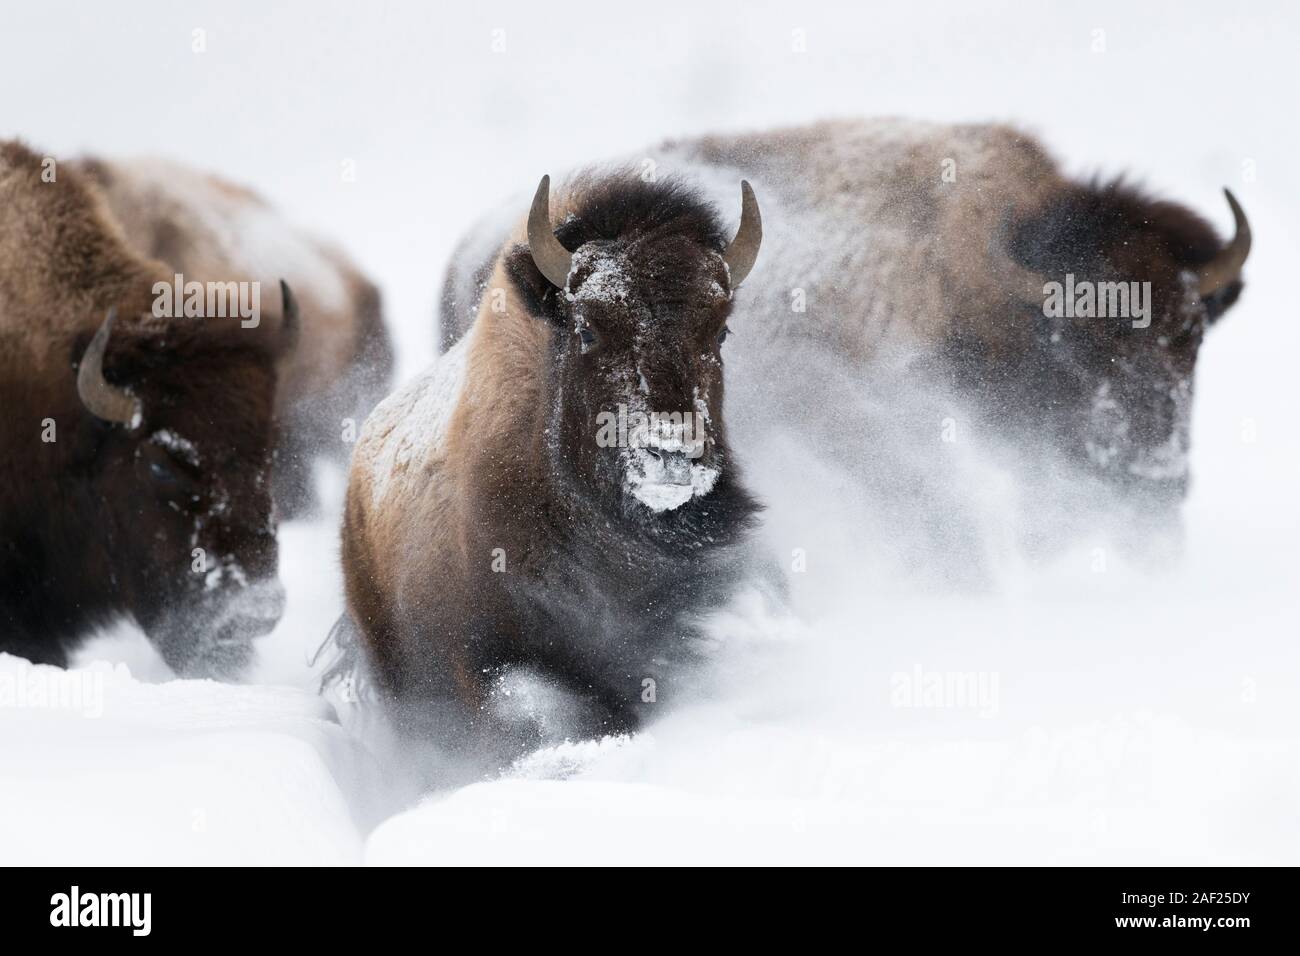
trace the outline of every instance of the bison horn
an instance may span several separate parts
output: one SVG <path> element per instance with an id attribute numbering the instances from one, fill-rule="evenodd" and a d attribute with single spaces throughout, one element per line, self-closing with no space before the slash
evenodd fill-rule
<path id="1" fill-rule="evenodd" d="M 281 350 L 286 353 L 295 349 L 299 340 L 301 328 L 300 310 L 297 300 L 287 282 L 281 278 L 280 283 L 282 297 Z"/>
<path id="2" fill-rule="evenodd" d="M 724 261 L 728 268 L 732 289 L 738 287 L 748 275 L 756 261 L 762 238 L 762 223 L 761 214 L 753 191 L 748 181 L 741 180 L 742 210 L 741 221 L 736 234 L 724 253 Z"/>
<path id="3" fill-rule="evenodd" d="M 130 425 L 135 422 L 140 412 L 140 401 L 124 390 L 107 382 L 103 375 L 103 359 L 116 317 L 116 308 L 111 308 L 83 354 L 79 367 L 77 379 L 78 394 L 85 407 L 98 418 L 109 422 Z"/>
<path id="4" fill-rule="evenodd" d="M 1210 262 L 1200 269 L 1198 289 L 1201 298 L 1209 296 L 1237 280 L 1251 248 L 1252 240 L 1250 225 L 1242 208 L 1232 193 L 1225 187 L 1224 192 L 1233 213 L 1235 222 L 1235 235 L 1229 244 Z"/>
<path id="5" fill-rule="evenodd" d="M 556 238 L 551 224 L 549 208 L 549 175 L 544 175 L 539 183 L 528 218 L 527 231 L 530 253 L 538 269 L 551 284 L 562 289 L 566 287 L 569 273 L 572 265 L 572 255 Z"/>

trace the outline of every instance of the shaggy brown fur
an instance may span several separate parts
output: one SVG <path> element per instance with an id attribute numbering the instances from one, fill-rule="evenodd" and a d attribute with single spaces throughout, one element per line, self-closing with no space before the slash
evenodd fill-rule
<path id="1" fill-rule="evenodd" d="M 0 649 L 43 662 L 63 663 L 70 648 L 92 628 L 124 615 L 135 617 L 175 670 L 229 676 L 249 657 L 249 638 L 270 628 L 280 613 L 283 596 L 276 578 L 277 551 L 268 482 L 277 363 L 283 344 L 277 303 L 257 329 L 242 329 L 237 320 L 176 320 L 152 318 L 153 284 L 171 276 L 167 266 L 138 254 L 124 242 L 95 189 L 68 165 L 58 166 L 56 182 L 42 182 L 42 157 L 16 142 L 0 143 L 0 408 L 0 605 Z M 85 409 L 77 393 L 77 366 L 108 308 L 120 314 L 104 359 L 104 377 L 140 400 L 143 420 L 135 427 L 102 421 Z"/>
<path id="2" fill-rule="evenodd" d="M 731 299 L 720 252 L 725 242 L 711 210 L 686 189 L 621 176 L 581 183 L 552 210 L 560 242 L 577 253 L 567 292 L 551 287 L 534 264 L 520 232 L 502 248 L 488 284 L 500 293 L 486 299 L 470 335 L 429 373 L 382 403 L 368 421 L 354 458 L 342 535 L 349 614 L 381 689 L 413 730 L 435 714 L 437 734 L 450 743 L 502 733 L 487 711 L 494 683 L 510 666 L 530 667 L 578 691 L 599 713 L 593 726 L 613 731 L 635 725 L 646 678 L 662 679 L 665 666 L 688 649 L 692 615 L 727 593 L 742 565 L 741 541 L 755 514 L 727 448 L 722 418 L 721 342 Z M 707 407 L 709 433 L 699 468 L 716 471 L 716 483 L 676 508 L 655 510 L 631 495 L 621 450 L 597 445 L 597 414 L 639 399 L 654 410 L 687 412 Z"/>
<path id="3" fill-rule="evenodd" d="M 94 181 L 129 243 L 190 281 L 260 281 L 266 295 L 283 278 L 292 286 L 301 306 L 303 328 L 299 346 L 281 360 L 277 412 L 279 427 L 275 498 L 284 513 L 291 515 L 311 508 L 311 463 L 318 455 L 345 462 L 360 423 L 389 387 L 393 363 L 391 344 L 383 321 L 379 291 L 340 250 L 292 228 L 256 192 L 175 163 L 153 160 L 131 162 L 86 158 L 75 167 Z"/>

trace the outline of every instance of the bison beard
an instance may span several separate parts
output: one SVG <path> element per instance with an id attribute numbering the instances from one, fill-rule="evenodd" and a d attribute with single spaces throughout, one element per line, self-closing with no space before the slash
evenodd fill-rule
<path id="1" fill-rule="evenodd" d="M 544 179 L 530 217 L 529 244 L 506 242 L 489 283 L 502 297 L 486 296 L 471 333 L 426 376 L 386 400 L 364 426 L 350 478 L 342 547 L 350 619 L 347 624 L 400 728 L 499 766 L 542 738 L 539 724 L 506 719 L 495 691 L 523 669 L 575 694 L 586 707 L 580 733 L 617 733 L 636 728 L 644 705 L 672 695 L 681 666 L 697 655 L 697 617 L 723 600 L 750 568 L 745 541 L 759 508 L 741 485 L 722 422 L 721 344 L 731 304 L 730 290 L 752 266 L 758 243 L 757 205 L 746 185 L 739 237 L 727 244 L 711 208 L 679 185 L 618 175 L 580 182 L 563 201 L 556 233 L 547 228 L 548 184 Z M 600 416 L 630 402 L 672 414 L 701 413 L 709 428 L 698 465 L 711 473 L 687 499 L 656 508 L 630 476 L 624 449 L 599 446 Z M 681 453 L 669 441 L 646 453 L 666 461 Z"/>

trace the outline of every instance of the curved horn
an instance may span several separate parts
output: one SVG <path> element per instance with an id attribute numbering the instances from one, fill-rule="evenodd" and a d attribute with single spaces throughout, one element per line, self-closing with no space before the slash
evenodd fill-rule
<path id="1" fill-rule="evenodd" d="M 753 191 L 748 181 L 741 180 L 742 204 L 741 221 L 736 234 L 724 253 L 724 261 L 728 268 L 732 289 L 738 287 L 748 275 L 756 261 L 762 238 L 762 217 Z"/>
<path id="2" fill-rule="evenodd" d="M 549 175 L 544 175 L 539 183 L 528 218 L 527 229 L 529 247 L 534 263 L 549 282 L 558 288 L 565 289 L 572 262 L 572 256 L 555 237 L 549 215 Z"/>
<path id="3" fill-rule="evenodd" d="M 1251 248 L 1252 236 L 1249 223 L 1242 208 L 1229 189 L 1224 188 L 1224 193 L 1233 212 L 1235 223 L 1235 234 L 1230 243 L 1210 262 L 1199 270 L 1199 294 L 1204 298 L 1220 290 L 1238 278 Z"/>
<path id="4" fill-rule="evenodd" d="M 281 343 L 281 350 L 287 353 L 296 348 L 300 337 L 301 326 L 300 311 L 298 303 L 289 285 L 285 280 L 281 278 L 280 285 L 282 296 L 282 321 L 280 329 Z"/>
<path id="5" fill-rule="evenodd" d="M 116 317 L 116 308 L 111 308 L 81 358 L 77 378 L 77 389 L 79 397 L 87 409 L 98 418 L 106 421 L 131 426 L 136 420 L 140 411 L 140 402 L 124 390 L 109 383 L 104 379 L 102 368 L 104 355 Z"/>

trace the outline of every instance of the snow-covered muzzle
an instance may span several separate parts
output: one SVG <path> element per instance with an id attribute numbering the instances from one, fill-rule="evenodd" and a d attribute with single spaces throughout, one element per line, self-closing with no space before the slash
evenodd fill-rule
<path id="1" fill-rule="evenodd" d="M 240 677 L 251 661 L 254 653 L 253 641 L 273 630 L 282 615 L 285 602 L 285 592 L 277 578 L 271 578 L 205 594 L 193 601 L 180 604 L 166 612 L 154 626 L 149 628 L 150 636 L 169 667 L 181 675 L 228 680 Z"/>
<path id="2" fill-rule="evenodd" d="M 708 429 L 710 419 L 707 403 L 699 398 L 696 390 L 695 410 L 684 412 L 629 411 L 622 405 L 617 421 L 629 421 L 627 427 L 618 429 L 620 436 L 627 439 L 620 443 L 624 491 L 655 512 L 675 510 L 693 498 L 706 496 L 715 485 L 721 470 L 712 455 L 705 459 L 709 448 Z"/>
<path id="3" fill-rule="evenodd" d="M 622 493 L 654 512 L 674 511 L 695 498 L 706 496 L 714 487 L 721 473 L 721 462 L 712 433 L 712 419 L 707 400 L 697 385 L 693 390 L 692 408 L 684 411 L 659 411 L 652 408 L 645 376 L 637 372 L 638 384 L 615 409 L 602 410 L 596 414 L 595 446 L 613 458 Z"/>
<path id="4" fill-rule="evenodd" d="M 1129 492 L 1176 504 L 1186 492 L 1189 470 L 1189 437 L 1192 390 L 1190 374 L 1180 375 L 1164 368 L 1143 374 L 1134 371 L 1124 378 L 1108 378 L 1095 385 L 1082 425 L 1082 451 L 1089 466 L 1099 474 Z"/>

